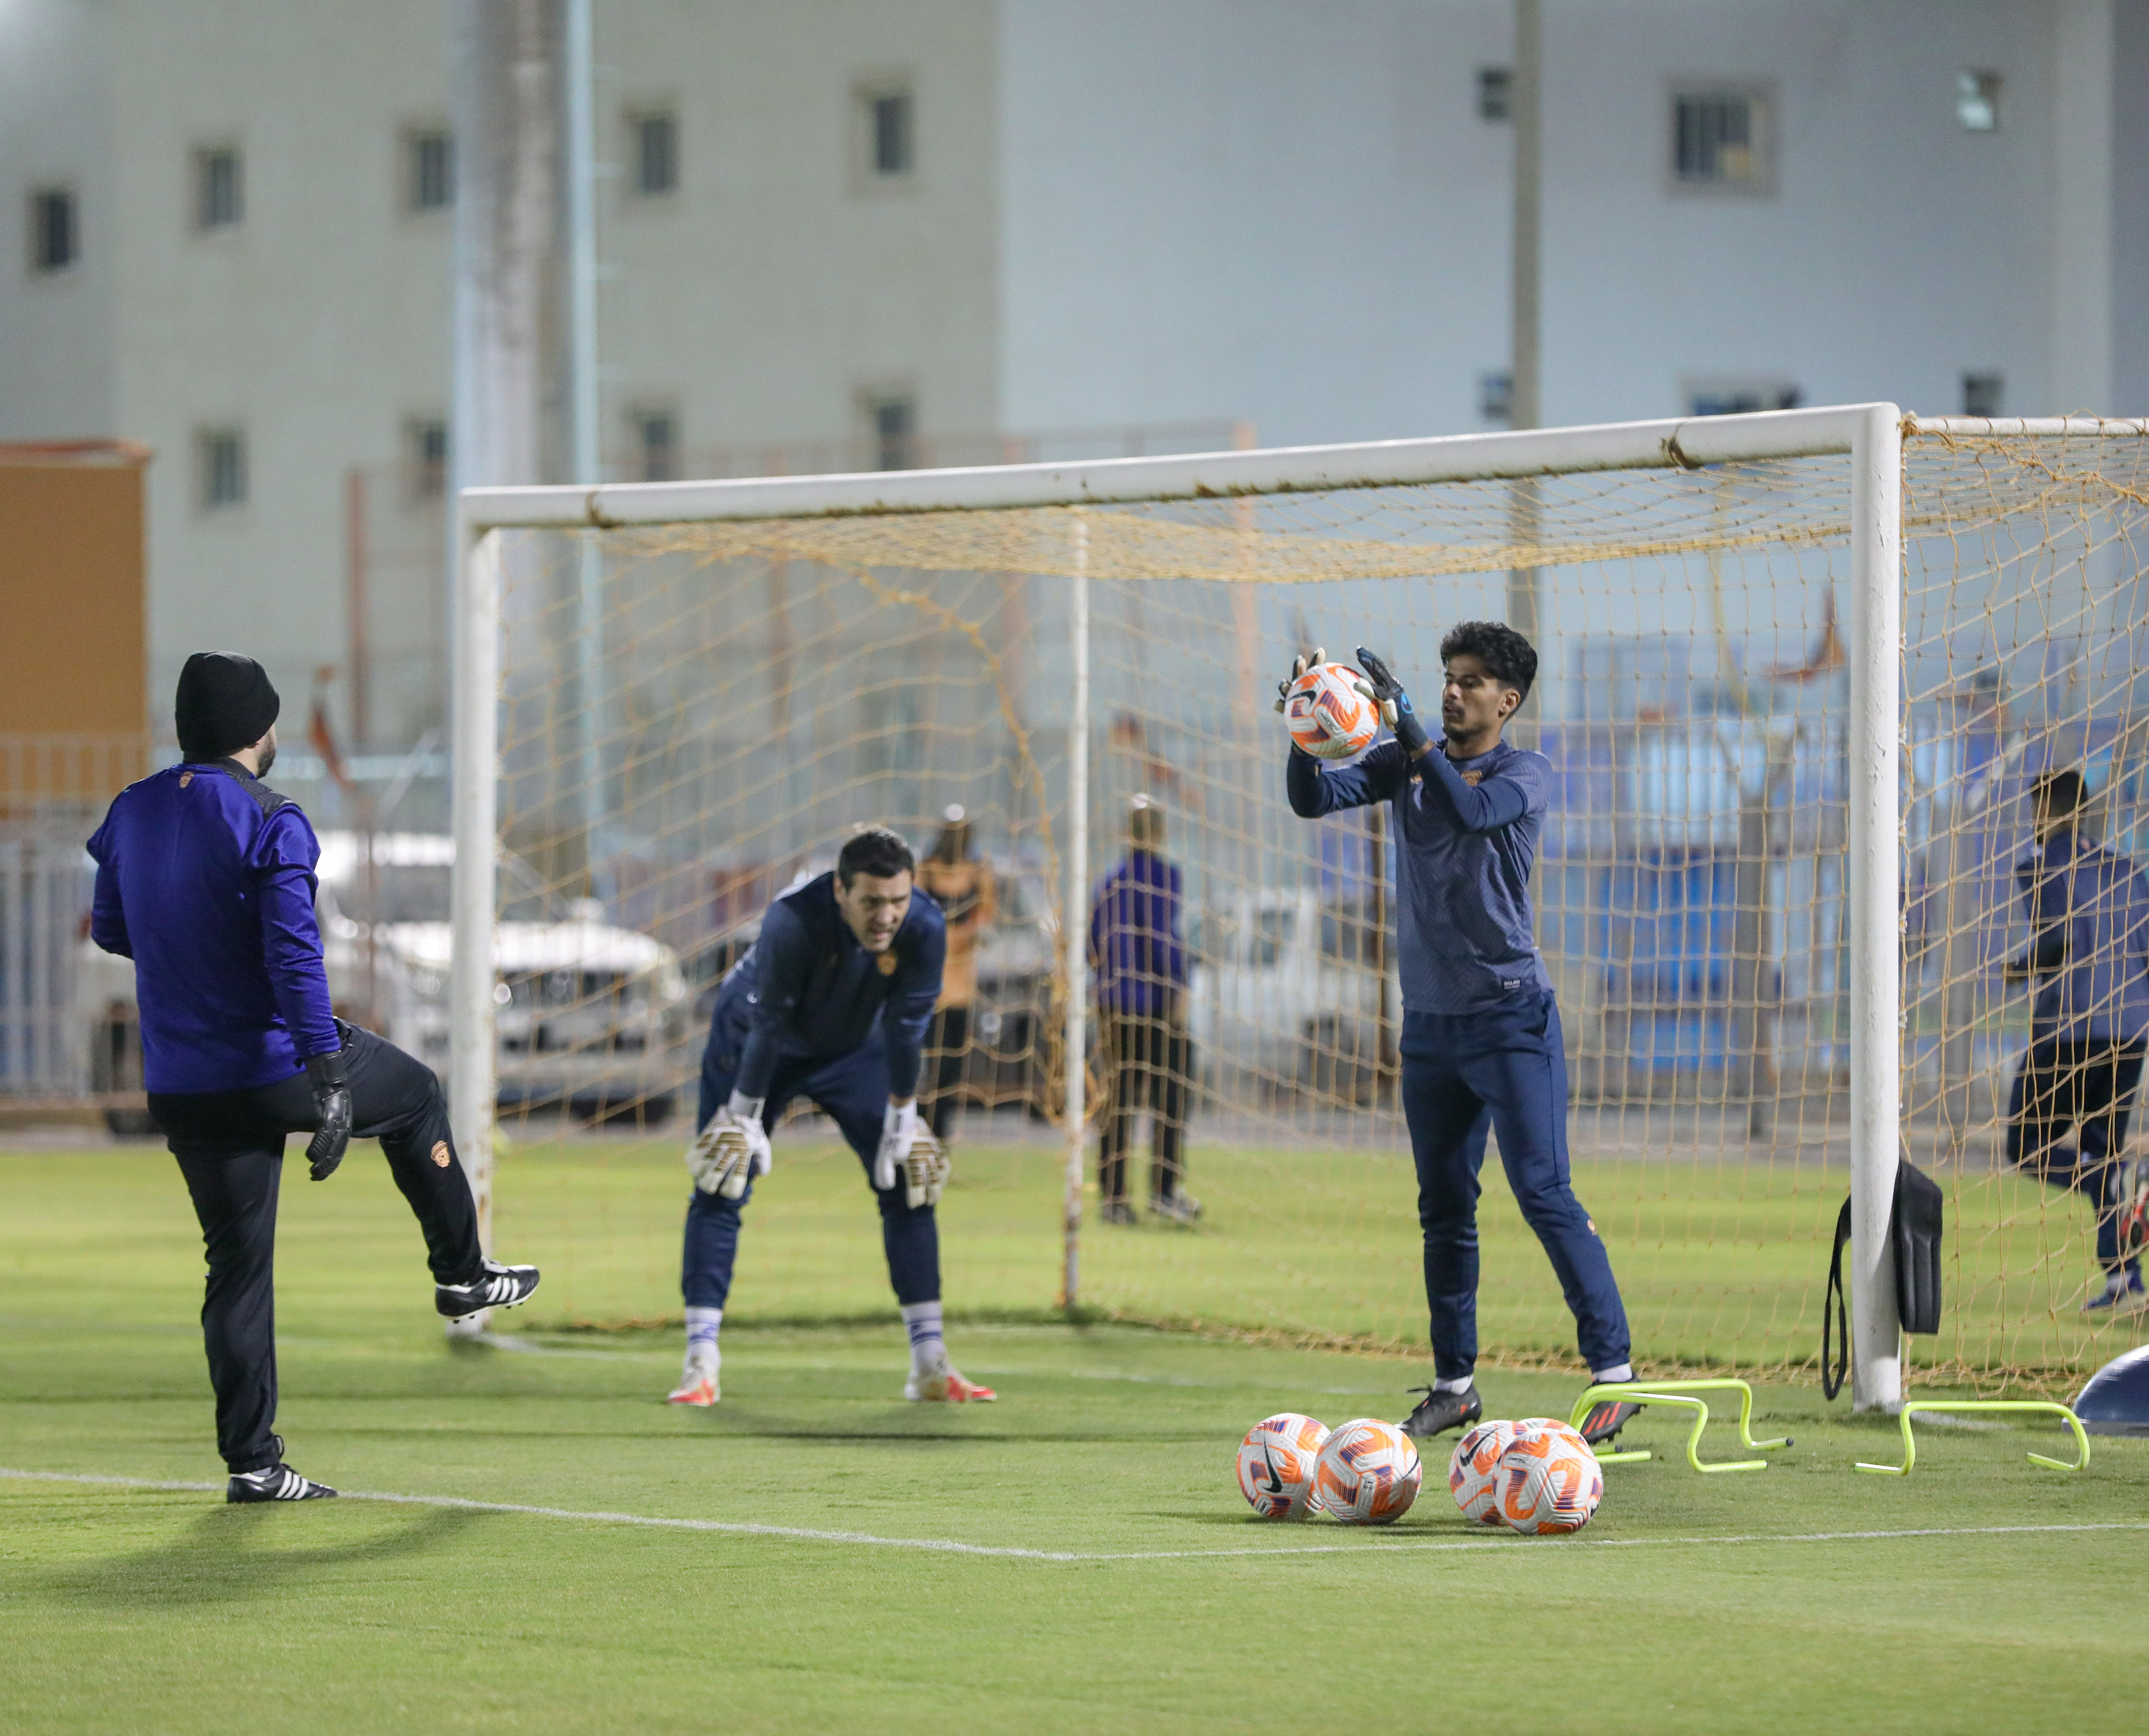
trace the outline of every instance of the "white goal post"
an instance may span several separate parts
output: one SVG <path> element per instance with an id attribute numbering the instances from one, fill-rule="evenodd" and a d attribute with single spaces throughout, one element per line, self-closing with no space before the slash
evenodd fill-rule
<path id="1" fill-rule="evenodd" d="M 1900 1343 L 1888 1226 L 1897 1163 L 1900 1102 L 1903 590 L 1902 450 L 1905 432 L 2034 437 L 2106 431 L 2109 422 L 1906 420 L 1895 404 L 1878 404 L 1384 442 L 1060 464 L 712 481 L 465 490 L 460 498 L 454 642 L 454 943 L 450 989 L 452 1121 L 489 1238 L 496 1077 L 495 915 L 501 668 L 501 531 L 602 531 L 632 526 L 848 517 L 1222 499 L 1346 489 L 1527 479 L 1582 472 L 1676 469 L 1823 456 L 1850 459 L 1851 536 L 1846 875 L 1849 981 L 1849 1106 L 1853 1208 L 1852 1344 L 1855 1406 L 1894 1411 L 1901 1403 Z M 1089 1013 L 1082 991 L 1090 873 L 1087 833 L 1088 586 L 1079 521 L 1069 600 L 1074 719 L 1069 745 L 1070 808 L 1061 924 L 1068 1057 L 1084 1054 Z M 1066 1066 L 1068 1295 L 1072 1295 L 1084 1175 L 1085 1068 Z"/>

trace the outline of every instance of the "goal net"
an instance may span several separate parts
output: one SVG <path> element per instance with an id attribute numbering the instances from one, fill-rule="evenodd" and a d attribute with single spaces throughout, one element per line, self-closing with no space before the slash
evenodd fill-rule
<path id="1" fill-rule="evenodd" d="M 525 521 L 476 543 L 465 612 L 483 641 L 462 727 L 496 701 L 496 987 L 459 1002 L 457 1118 L 481 1168 L 496 1101 L 493 1213 L 502 1247 L 546 1265 L 549 1321 L 603 1324 L 676 1319 L 682 1167 L 710 1001 L 775 895 L 828 866 L 849 828 L 886 823 L 927 854 L 957 804 L 999 890 L 960 1051 L 925 1069 L 959 1096 L 954 1182 L 940 1211 L 950 1317 L 1027 1317 L 1076 1305 L 1157 1325 L 1382 1349 L 1425 1342 L 1415 1175 L 1399 1104 L 1394 844 L 1376 808 L 1307 823 L 1289 809 L 1275 687 L 1298 651 L 1373 647 L 1432 709 L 1443 632 L 1464 619 L 1507 619 L 1537 642 L 1540 677 L 1511 737 L 1549 757 L 1556 782 L 1533 876 L 1540 944 L 1564 1021 L 1574 1185 L 1611 1250 L 1643 1364 L 1810 1374 L 1837 1214 L 1852 1184 L 1860 982 L 1892 983 L 1900 1042 L 1880 1033 L 1896 1150 L 1940 1181 L 1947 1200 L 1943 1331 L 1905 1343 L 1920 1378 L 2056 1381 L 2107 1356 L 2127 1327 L 2081 1309 L 2101 1283 L 2096 1207 L 2009 1147 L 2009 1089 L 2031 1039 L 2031 984 L 2006 970 L 2032 941 L 2018 879 L 2035 779 L 2074 767 L 2091 793 L 2081 829 L 2131 855 L 2143 794 L 2146 602 L 2135 539 L 2149 506 L 2149 441 L 2136 425 L 1901 425 L 1898 794 L 1886 810 L 1900 919 L 1860 944 L 1852 815 L 1875 742 L 1858 739 L 1852 694 L 1860 610 L 1855 457 L 1812 433 L 1847 411 L 1638 427 L 1090 467 L 605 490 L 534 491 L 468 511 Z M 1135 1099 L 1130 1225 L 1099 1220 L 1098 1151 L 1120 1082 L 1082 972 L 1090 886 L 1121 859 L 1135 796 L 1164 813 L 1162 851 L 1182 875 L 1186 1097 Z M 807 1115 L 777 1134 L 777 1166 L 749 1209 L 732 1316 L 739 1322 L 880 1317 L 888 1308 L 874 1214 L 831 1125 Z M 1481 1330 L 1487 1360 L 1578 1366 L 1558 1283 L 1495 1170 L 1482 1200 Z M 1191 1226 L 1148 1210 L 1153 1136 L 1179 1120 Z M 1080 1009 L 1082 1128 L 1067 1125 L 1069 1003 Z M 466 902 L 457 958 L 485 948 Z"/>

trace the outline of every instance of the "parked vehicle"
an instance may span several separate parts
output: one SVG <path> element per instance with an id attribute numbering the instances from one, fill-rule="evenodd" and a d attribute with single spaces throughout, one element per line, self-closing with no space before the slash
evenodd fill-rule
<path id="1" fill-rule="evenodd" d="M 1216 1094 L 1310 1090 L 1322 1095 L 1356 1096 L 1371 1085 L 1379 1051 L 1382 1007 L 1379 963 L 1387 958 L 1391 1034 L 1399 1026 L 1400 991 L 1391 936 L 1385 943 L 1364 904 L 1322 900 L 1313 890 L 1239 893 L 1227 904 L 1195 913 L 1190 925 L 1189 1026 L 1203 1081 Z"/>
<path id="2" fill-rule="evenodd" d="M 504 1108 L 559 1107 L 588 1119 L 665 1120 L 692 1070 L 689 989 L 673 950 L 650 937 L 606 923 L 595 901 L 576 900 L 556 913 L 535 873 L 519 858 L 504 853 L 501 864 L 507 914 L 496 928 L 498 1103 Z M 448 913 L 454 842 L 440 833 L 322 833 L 318 908 L 331 998 L 340 1014 L 366 1025 L 445 1074 L 450 1044 L 446 993 L 452 935 Z M 83 942 L 76 1003 L 89 1035 L 93 1087 L 103 1091 L 141 1088 L 133 966 Z"/>

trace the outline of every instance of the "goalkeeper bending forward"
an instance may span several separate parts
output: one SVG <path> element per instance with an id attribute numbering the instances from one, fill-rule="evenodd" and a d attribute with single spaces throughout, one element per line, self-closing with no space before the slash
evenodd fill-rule
<path id="1" fill-rule="evenodd" d="M 1503 725 L 1530 692 L 1537 655 L 1522 635 L 1500 623 L 1461 623 L 1443 638 L 1442 738 L 1431 739 L 1384 662 L 1361 647 L 1356 655 L 1393 736 L 1347 767 L 1331 767 L 1292 746 L 1286 770 L 1292 810 L 1306 819 L 1386 800 L 1393 803 L 1400 881 L 1399 954 L 1404 1011 L 1401 1085 L 1416 1164 L 1436 1378 L 1402 1428 L 1421 1440 L 1476 1422 L 1483 1411 L 1472 1377 L 1477 1351 L 1476 1298 L 1480 1269 L 1475 1211 L 1488 1129 L 1497 1131 L 1502 1163 L 1524 1217 L 1547 1250 L 1578 1324 L 1579 1348 L 1598 1383 L 1632 1380 L 1628 1323 L 1606 1250 L 1570 1186 L 1563 1044 L 1553 989 L 1534 945 L 1528 880 L 1552 783 L 1548 761 L 1502 741 Z M 1608 1401 L 1592 1408 L 1582 1431 L 1593 1445 L 1611 1438 L 1639 1407 Z"/>
<path id="2" fill-rule="evenodd" d="M 686 1155 L 696 1185 L 687 1207 L 682 1271 L 688 1343 L 682 1378 L 670 1402 L 711 1406 L 720 1399 L 718 1335 L 733 1271 L 742 1207 L 773 1158 L 768 1131 L 793 1098 L 804 1096 L 831 1116 L 865 1165 L 879 1206 L 888 1268 L 912 1346 L 906 1399 L 962 1401 L 997 1398 L 950 1366 L 944 1342 L 935 1210 L 949 1169 L 939 1144 L 918 1119 L 915 1095 L 924 1037 L 941 990 L 947 933 L 939 906 L 913 884 L 914 856 L 897 833 L 873 828 L 846 841 L 835 868 L 772 903 L 753 947 L 721 984 L 701 1073 L 698 1136 Z"/>

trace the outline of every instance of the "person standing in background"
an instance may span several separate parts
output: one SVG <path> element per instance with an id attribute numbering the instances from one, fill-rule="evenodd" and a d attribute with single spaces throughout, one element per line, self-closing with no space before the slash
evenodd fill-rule
<path id="1" fill-rule="evenodd" d="M 917 883 L 939 903 L 945 920 L 947 948 L 941 987 L 926 1045 L 931 1074 L 922 1110 L 934 1136 L 945 1145 L 959 1103 L 964 1061 L 969 1048 L 973 1010 L 977 994 L 978 952 L 997 918 L 997 887 L 990 862 L 972 855 L 972 828 L 961 804 L 946 808 L 942 828 L 931 854 L 917 867 Z"/>
<path id="2" fill-rule="evenodd" d="M 1092 903 L 1089 947 L 1100 1015 L 1100 1045 L 1111 1066 L 1111 1092 L 1100 1151 L 1100 1215 L 1108 1223 L 1132 1225 L 1138 1217 L 1127 1195 L 1126 1160 L 1135 1116 L 1145 1108 L 1152 1113 L 1150 1210 L 1160 1218 L 1184 1225 L 1200 1216 L 1200 1202 L 1184 1193 L 1184 1142 L 1191 1059 L 1185 1018 L 1187 959 L 1181 930 L 1182 876 L 1164 856 L 1165 812 L 1146 795 L 1136 795 L 1129 808 L 1126 855 L 1099 883 Z"/>
<path id="3" fill-rule="evenodd" d="M 2007 979 L 2039 983 L 2031 1012 L 2031 1039 L 2011 1087 L 2005 1141 L 2009 1161 L 2048 1184 L 2081 1193 L 2092 1209 L 2100 1281 L 2081 1305 L 2082 1312 L 2131 1316 L 2149 1311 L 2138 1254 L 2122 1236 L 2122 1155 L 2149 1039 L 2149 886 L 2131 858 L 2086 834 L 2083 823 L 2090 793 L 2081 771 L 2066 767 L 2045 772 L 2031 786 L 2033 848 L 2014 864 L 2032 933 L 2029 949 L 2002 968 Z"/>

